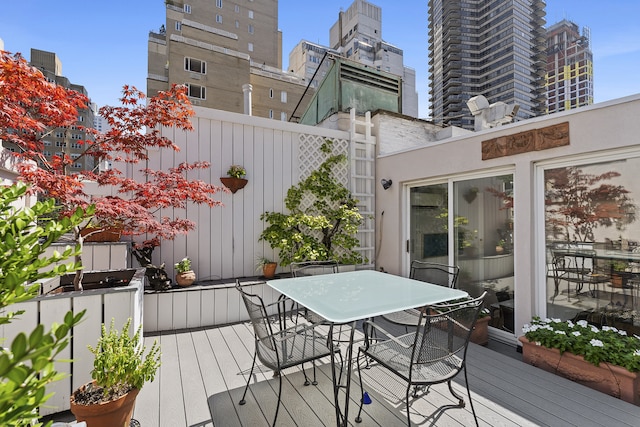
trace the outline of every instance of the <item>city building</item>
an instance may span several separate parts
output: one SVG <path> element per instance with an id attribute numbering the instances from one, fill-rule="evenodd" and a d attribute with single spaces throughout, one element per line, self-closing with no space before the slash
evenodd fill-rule
<path id="1" fill-rule="evenodd" d="M 84 131 L 84 127 L 92 128 L 94 124 L 94 112 L 92 108 L 78 110 L 77 124 L 67 127 L 54 129 L 43 136 L 42 140 L 44 145 L 43 154 L 49 160 L 55 155 L 67 154 L 74 160 L 70 167 L 72 172 L 80 172 L 80 171 L 94 168 L 93 159 L 79 156 L 86 148 L 82 142 L 93 137 L 88 133 Z M 30 54 L 30 65 L 40 70 L 48 81 L 80 93 L 88 97 L 88 93 L 84 86 L 72 83 L 62 73 L 62 63 L 56 53 L 31 48 Z M 16 147 L 11 143 L 3 142 L 7 149 L 12 150 Z"/>
<path id="2" fill-rule="evenodd" d="M 288 120 L 304 93 L 309 93 L 305 79 L 282 71 L 282 35 L 278 28 L 278 2 L 273 0 L 238 1 L 226 0 L 192 0 L 184 1 L 167 0 L 166 5 L 166 21 L 157 32 L 150 32 L 148 43 L 148 63 L 147 96 L 153 96 L 159 91 L 168 89 L 171 84 L 187 84 L 189 96 L 194 105 L 282 120 Z"/>
<path id="3" fill-rule="evenodd" d="M 430 99 L 432 120 L 437 123 L 462 127 L 466 129 L 474 129 L 474 120 L 466 103 L 472 96 L 483 95 L 491 105 L 498 102 L 520 106 L 515 120 L 524 119 L 543 114 L 546 108 L 546 95 L 544 81 L 546 63 L 545 26 L 545 0 L 515 0 L 507 2 L 499 0 L 428 0 Z"/>
<path id="4" fill-rule="evenodd" d="M 338 19 L 330 29 L 330 46 L 326 47 L 303 40 L 294 47 L 289 55 L 289 71 L 311 82 L 310 87 L 317 88 L 331 66 L 334 58 L 340 56 L 380 71 L 401 77 L 401 102 L 402 114 L 414 117 L 418 117 L 418 95 L 416 91 L 416 77 L 415 70 L 404 66 L 402 49 L 384 41 L 382 35 L 382 9 L 375 5 L 364 0 L 355 0 L 347 10 L 339 12 Z"/>
<path id="5" fill-rule="evenodd" d="M 546 75 L 547 101 L 547 113 L 554 113 L 592 104 L 594 101 L 593 56 L 590 45 L 590 31 L 589 27 L 583 27 L 581 33 L 577 24 L 567 20 L 563 20 L 547 28 L 547 71 Z"/>

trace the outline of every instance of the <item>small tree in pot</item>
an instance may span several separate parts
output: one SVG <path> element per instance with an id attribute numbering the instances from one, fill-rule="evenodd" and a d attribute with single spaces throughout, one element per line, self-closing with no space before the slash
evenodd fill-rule
<path id="1" fill-rule="evenodd" d="M 87 421 L 87 427 L 128 426 L 132 416 L 136 397 L 145 382 L 153 380 L 160 364 L 160 347 L 155 340 L 148 354 L 144 355 L 146 348 L 141 345 L 141 327 L 137 330 L 132 338 L 129 334 L 131 319 L 128 319 L 120 334 L 115 328 L 113 319 L 108 332 L 104 324 L 102 326 L 102 334 L 95 349 L 89 345 L 89 350 L 95 355 L 94 368 L 91 373 L 93 381 L 82 386 L 74 392 L 71 398 L 71 411 L 76 417 L 78 421 Z"/>

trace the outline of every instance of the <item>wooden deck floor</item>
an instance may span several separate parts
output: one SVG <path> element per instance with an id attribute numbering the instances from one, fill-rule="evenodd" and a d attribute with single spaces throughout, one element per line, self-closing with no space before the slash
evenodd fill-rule
<path id="1" fill-rule="evenodd" d="M 143 427 L 154 426 L 168 427 L 181 426 L 267 426 L 271 421 L 275 410 L 277 383 L 271 372 L 256 372 L 245 406 L 237 405 L 252 361 L 253 337 L 249 324 L 238 324 L 225 327 L 165 334 L 145 338 L 150 344 L 154 338 L 160 341 L 162 349 L 162 365 L 155 381 L 146 385 L 138 397 L 134 416 Z M 468 374 L 475 406 L 481 426 L 640 426 L 640 408 L 525 364 L 514 358 L 471 343 L 468 358 Z M 283 387 L 283 403 L 278 418 L 277 426 L 333 426 L 335 421 L 329 365 L 325 364 L 318 371 L 319 386 L 303 386 L 303 375 L 298 369 L 285 372 Z M 366 372 L 365 385 L 374 402 L 366 406 L 361 425 L 354 422 L 359 394 L 357 375 L 354 371 L 349 419 L 352 425 L 369 426 L 406 426 L 403 385 L 375 368 Z M 438 410 L 438 405 L 455 403 L 445 386 L 435 386 L 427 396 L 412 403 L 412 424 L 431 426 L 468 426 L 474 424 L 470 408 L 449 407 L 443 411 Z M 465 396 L 463 383 L 457 382 L 456 389 Z"/>

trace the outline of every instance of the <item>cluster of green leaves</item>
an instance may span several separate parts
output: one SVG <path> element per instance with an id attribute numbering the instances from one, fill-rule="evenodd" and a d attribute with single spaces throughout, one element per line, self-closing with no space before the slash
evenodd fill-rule
<path id="1" fill-rule="evenodd" d="M 321 147 L 322 152 L 327 157 L 322 164 L 305 179 L 289 189 L 285 198 L 285 206 L 290 213 L 266 212 L 261 215 L 261 219 L 267 222 L 269 226 L 260 234 L 260 239 L 269 243 L 272 248 L 279 249 L 279 261 L 283 267 L 295 262 L 334 259 L 343 264 L 358 264 L 364 262 L 361 254 L 353 249 L 359 247 L 359 242 L 356 236 L 359 227 L 364 221 L 357 207 L 358 200 L 352 198 L 349 190 L 337 180 L 333 172 L 340 164 L 346 161 L 345 155 L 332 155 L 332 140 L 326 140 Z"/>
<path id="2" fill-rule="evenodd" d="M 183 273 L 192 270 L 191 261 L 187 256 L 180 261 L 179 262 L 174 264 L 174 267 L 177 273 Z"/>
<path id="3" fill-rule="evenodd" d="M 239 165 L 233 165 L 228 169 L 227 174 L 228 176 L 240 179 L 244 178 L 246 174 L 246 172 L 245 168 Z"/>
<path id="4" fill-rule="evenodd" d="M 640 371 L 640 339 L 636 336 L 629 336 L 626 332 L 613 327 L 604 326 L 600 328 L 589 324 L 585 319 L 575 323 L 571 321 L 562 321 L 558 319 L 542 319 L 535 317 L 530 324 L 523 326 L 523 332 L 528 340 L 548 348 L 557 348 L 561 353 L 568 352 L 583 356 L 585 360 L 597 366 L 600 362 L 605 362 L 623 367 L 632 372 Z"/>
<path id="5" fill-rule="evenodd" d="M 4 309 L 15 303 L 27 301 L 38 294 L 40 286 L 33 281 L 77 270 L 82 266 L 76 263 L 53 265 L 76 254 L 79 248 L 68 248 L 62 253 L 55 252 L 50 257 L 42 256 L 47 247 L 62 235 L 84 221 L 91 210 L 77 210 L 71 216 L 56 220 L 37 221 L 44 217 L 51 217 L 55 209 L 53 200 L 35 203 L 33 207 L 17 208 L 20 200 L 27 192 L 26 186 L 18 184 L 0 189 L 0 309 Z M 68 344 L 68 333 L 83 317 L 84 311 L 74 315 L 71 311 L 65 314 L 63 323 L 52 325 L 48 332 L 41 323 L 30 334 L 20 332 L 8 346 L 1 342 L 4 348 L 0 348 L 0 426 L 37 426 L 37 410 L 51 396 L 45 394 L 45 386 L 61 377 L 54 369 L 54 360 Z M 24 311 L 3 310 L 0 319 L 0 324 L 7 324 Z"/>
<path id="6" fill-rule="evenodd" d="M 153 381 L 160 362 L 161 355 L 158 343 L 155 340 L 149 352 L 145 355 L 146 347 L 141 345 L 141 326 L 132 337 L 129 333 L 131 318 L 126 322 L 120 334 L 114 326 L 113 318 L 108 332 L 104 324 L 102 326 L 102 333 L 95 348 L 89 345 L 89 350 L 95 355 L 94 366 L 91 374 L 97 385 L 103 387 L 105 395 L 109 394 L 111 390 L 123 388 L 129 390 L 133 388 L 141 389 L 146 381 Z"/>

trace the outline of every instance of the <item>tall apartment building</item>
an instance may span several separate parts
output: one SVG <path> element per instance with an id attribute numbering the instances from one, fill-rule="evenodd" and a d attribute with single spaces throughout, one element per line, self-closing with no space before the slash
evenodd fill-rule
<path id="1" fill-rule="evenodd" d="M 587 105 L 594 104 L 593 56 L 590 46 L 590 31 L 589 27 L 582 27 L 582 34 L 577 24 L 567 20 L 563 20 L 547 28 L 547 71 L 546 76 L 547 100 L 547 113 L 559 112 Z"/>
<path id="2" fill-rule="evenodd" d="M 544 114 L 546 107 L 546 90 L 544 84 L 546 61 L 545 28 L 545 0 L 428 0 L 430 99 L 433 121 L 440 124 L 457 126 L 474 130 L 474 120 L 466 104 L 472 96 L 484 95 L 491 104 L 500 101 L 509 104 L 519 104 L 517 118 L 524 119 Z"/>
<path id="3" fill-rule="evenodd" d="M 158 32 L 149 33 L 147 95 L 151 96 L 175 83 L 187 85 L 189 95 L 194 105 L 282 120 L 288 119 L 306 88 L 306 82 L 293 74 L 282 72 L 282 35 L 278 28 L 278 0 L 187 0 L 183 1 L 166 0 L 166 21 Z"/>
<path id="4" fill-rule="evenodd" d="M 289 56 L 289 70 L 299 76 L 311 81 L 311 86 L 316 89 L 330 67 L 330 61 L 321 62 L 325 53 L 342 56 L 348 59 L 371 67 L 377 70 L 400 76 L 402 80 L 402 113 L 414 117 L 418 117 L 418 95 L 416 91 L 416 77 L 415 70 L 403 65 L 403 50 L 384 41 L 382 37 L 382 9 L 375 5 L 364 0 L 355 0 L 346 11 L 340 11 L 337 20 L 330 29 L 330 47 L 325 47 L 303 40 L 294 47 Z"/>
<path id="5" fill-rule="evenodd" d="M 74 160 L 70 167 L 72 173 L 94 168 L 93 159 L 84 157 L 80 158 L 80 154 L 87 148 L 79 142 L 93 137 L 82 129 L 85 127 L 92 128 L 94 123 L 94 111 L 89 107 L 78 111 L 77 123 L 68 127 L 53 129 L 42 138 L 44 146 L 43 154 L 49 160 L 55 155 L 67 154 Z M 68 78 L 62 75 L 62 63 L 56 53 L 44 51 L 32 48 L 30 52 L 30 65 L 40 70 L 48 81 L 80 93 L 88 97 L 88 93 L 84 86 L 71 83 Z M 10 143 L 2 142 L 10 151 L 16 148 Z"/>

